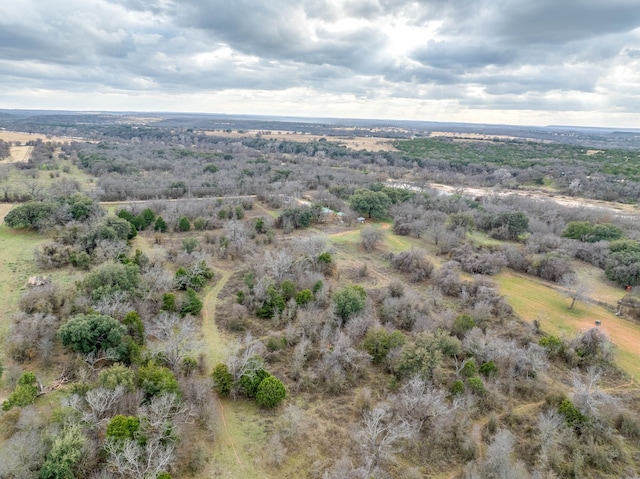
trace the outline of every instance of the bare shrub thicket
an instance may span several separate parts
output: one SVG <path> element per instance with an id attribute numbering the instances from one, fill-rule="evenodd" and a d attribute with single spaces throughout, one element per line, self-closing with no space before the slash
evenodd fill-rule
<path id="1" fill-rule="evenodd" d="M 408 251 L 402 252 L 392 257 L 391 262 L 392 266 L 399 271 L 408 274 L 411 281 L 416 282 L 420 282 L 430 278 L 434 268 L 433 264 L 427 259 L 426 252 L 420 248 Z"/>

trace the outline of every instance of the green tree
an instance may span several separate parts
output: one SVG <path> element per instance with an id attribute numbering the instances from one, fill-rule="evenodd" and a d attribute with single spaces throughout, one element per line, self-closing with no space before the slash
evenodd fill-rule
<path id="1" fill-rule="evenodd" d="M 219 396 L 224 397 L 228 396 L 232 389 L 234 380 L 232 375 L 229 371 L 227 365 L 223 363 L 220 363 L 215 366 L 211 375 L 213 380 L 213 387 L 216 392 Z"/>
<path id="2" fill-rule="evenodd" d="M 69 206 L 69 210 L 74 220 L 79 221 L 84 221 L 94 216 L 98 216 L 104 214 L 104 211 L 100 205 L 89 198 L 80 193 L 60 199 L 61 202 Z"/>
<path id="3" fill-rule="evenodd" d="M 196 291 L 190 287 L 186 292 L 185 297 L 181 305 L 180 312 L 183 316 L 189 314 L 195 316 L 199 315 L 202 310 L 203 306 L 203 302 L 197 295 Z"/>
<path id="4" fill-rule="evenodd" d="M 313 295 L 312 291 L 308 289 L 304 289 L 296 294 L 295 296 L 295 300 L 298 306 L 303 306 L 313 301 Z"/>
<path id="5" fill-rule="evenodd" d="M 565 418 L 567 424 L 571 427 L 578 428 L 587 422 L 587 417 L 583 415 L 575 405 L 568 399 L 564 399 L 559 406 L 558 410 Z"/>
<path id="6" fill-rule="evenodd" d="M 132 311 L 124 315 L 126 316 L 122 319 L 122 323 L 127 329 L 127 334 L 139 345 L 144 345 L 145 331 L 144 325 L 139 315 L 136 311 Z"/>
<path id="7" fill-rule="evenodd" d="M 433 333 L 421 332 L 416 334 L 412 341 L 404 345 L 400 353 L 400 357 L 395 368 L 396 372 L 402 377 L 409 377 L 417 375 L 426 380 L 432 380 L 434 372 L 441 362 L 443 355 L 439 345 L 438 340 Z"/>
<path id="8" fill-rule="evenodd" d="M 10 395 L 9 398 L 2 403 L 2 410 L 7 411 L 16 406 L 22 407 L 33 403 L 38 394 L 39 390 L 37 384 L 37 380 L 35 374 L 31 372 L 25 372 L 20 377 L 16 386 Z"/>
<path id="9" fill-rule="evenodd" d="M 131 295 L 135 294 L 140 283 L 139 267 L 134 264 L 127 264 L 108 262 L 100 265 L 87 275 L 81 284 L 81 288 L 85 291 L 95 300 L 99 300 L 110 296 L 117 292 L 122 292 Z"/>
<path id="10" fill-rule="evenodd" d="M 168 228 L 168 226 L 164 219 L 163 220 L 162 216 L 158 216 L 155 221 L 154 226 L 154 230 L 160 232 L 166 232 Z"/>
<path id="11" fill-rule="evenodd" d="M 178 231 L 185 232 L 189 231 L 191 226 L 188 218 L 184 216 L 183 216 L 179 218 L 178 227 Z"/>
<path id="12" fill-rule="evenodd" d="M 247 373 L 241 376 L 240 383 L 246 396 L 250 398 L 256 397 L 257 392 L 260 385 L 264 379 L 270 377 L 270 375 L 263 366 L 262 368 L 254 369 Z"/>
<path id="13" fill-rule="evenodd" d="M 116 363 L 109 367 L 100 371 L 98 378 L 98 382 L 101 387 L 114 390 L 119 386 L 121 386 L 127 391 L 133 391 L 135 384 L 135 372 L 130 368 L 120 363 Z"/>
<path id="14" fill-rule="evenodd" d="M 336 315 L 341 319 L 343 323 L 347 322 L 350 318 L 365 309 L 366 303 L 366 292 L 360 285 L 352 285 L 351 286 L 347 286 L 336 292 L 333 297 L 333 301 L 335 308 Z"/>
<path id="15" fill-rule="evenodd" d="M 491 233 L 495 237 L 506 240 L 518 240 L 523 235 L 529 231 L 529 220 L 525 213 L 518 211 L 508 211 L 500 213 L 493 219 L 492 224 L 493 229 Z"/>
<path id="16" fill-rule="evenodd" d="M 80 314 L 74 317 L 61 326 L 58 332 L 58 335 L 65 346 L 81 354 L 95 353 L 99 351 L 105 351 L 109 350 L 117 352 L 118 357 L 125 352 L 121 350 L 123 345 L 122 339 L 126 332 L 126 327 L 110 316 L 94 313 L 90 314 Z"/>
<path id="17" fill-rule="evenodd" d="M 274 317 L 276 313 L 282 312 L 286 306 L 285 300 L 281 293 L 271 286 L 267 290 L 266 297 L 261 306 L 255 310 L 258 317 L 268 319 Z"/>
<path id="18" fill-rule="evenodd" d="M 280 380 L 273 376 L 269 376 L 262 380 L 257 389 L 256 396 L 256 402 L 260 405 L 267 408 L 273 408 L 280 404 L 285 398 L 287 393 L 284 385 Z"/>
<path id="19" fill-rule="evenodd" d="M 609 247 L 610 252 L 606 260 L 605 269 L 605 273 L 608 279 L 615 282 L 624 287 L 629 286 L 635 286 L 640 284 L 640 242 L 633 240 L 620 240 L 611 242 Z"/>
<path id="20" fill-rule="evenodd" d="M 370 328 L 365 337 L 363 344 L 363 348 L 371 355 L 373 363 L 377 364 L 383 361 L 387 356 L 390 350 L 393 348 L 403 345 L 405 340 L 404 335 L 398 331 L 389 334 L 387 330 L 381 327 L 373 327 L 375 328 Z"/>
<path id="21" fill-rule="evenodd" d="M 151 362 L 146 365 L 139 368 L 137 372 L 136 379 L 138 387 L 144 391 L 147 398 L 164 393 L 172 393 L 179 394 L 179 387 L 177 379 L 171 370 Z"/>
<path id="22" fill-rule="evenodd" d="M 136 434 L 140 429 L 140 420 L 134 416 L 125 416 L 118 414 L 111 419 L 107 426 L 106 433 L 107 438 L 118 440 L 134 439 Z"/>
<path id="23" fill-rule="evenodd" d="M 286 301 L 287 301 L 295 296 L 296 292 L 296 288 L 293 282 L 289 280 L 286 280 L 282 282 L 280 286 L 280 290 L 285 300 Z"/>
<path id="24" fill-rule="evenodd" d="M 357 189 L 349 199 L 350 205 L 353 210 L 361 214 L 366 215 L 370 218 L 377 218 L 382 219 L 387 217 L 389 208 L 391 206 L 391 202 L 386 193 L 372 191 L 368 189 Z"/>
<path id="25" fill-rule="evenodd" d="M 37 202 L 28 202 L 15 207 L 5 216 L 4 221 L 7 226 L 16 229 L 34 229 L 38 230 L 46 226 L 46 222 L 57 208 L 57 205 L 53 203 Z"/>
<path id="26" fill-rule="evenodd" d="M 162 298 L 162 302 L 163 304 L 161 309 L 165 311 L 173 312 L 177 311 L 176 298 L 175 294 L 171 293 L 165 293 Z"/>
<path id="27" fill-rule="evenodd" d="M 475 327 L 476 325 L 475 321 L 467 314 L 461 314 L 456 317 L 453 324 L 452 329 L 453 334 L 460 338 L 467 332 Z"/>
<path id="28" fill-rule="evenodd" d="M 593 229 L 593 225 L 587 221 L 570 221 L 567 225 L 563 232 L 561 234 L 562 237 L 579 240 L 584 242 L 587 241 Z"/>
<path id="29" fill-rule="evenodd" d="M 52 446 L 40 471 L 39 479 L 74 479 L 76 477 L 76 468 L 82 457 L 86 438 L 82 433 L 79 426 L 71 426 L 63 429 L 62 433 L 57 435 L 53 439 Z"/>
<path id="30" fill-rule="evenodd" d="M 468 378 L 467 383 L 472 392 L 480 396 L 485 395 L 486 391 L 484 387 L 484 384 L 481 378 L 477 376 L 472 377 Z"/>

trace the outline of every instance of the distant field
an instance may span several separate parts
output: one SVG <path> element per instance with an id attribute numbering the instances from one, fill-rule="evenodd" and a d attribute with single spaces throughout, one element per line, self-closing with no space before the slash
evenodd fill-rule
<path id="1" fill-rule="evenodd" d="M 596 319 L 601 321 L 601 329 L 617 347 L 615 354 L 617 363 L 636 380 L 640 379 L 640 325 L 616 316 L 613 312 L 601 306 L 591 303 L 577 302 L 572 310 L 568 310 L 571 300 L 559 291 L 538 280 L 509 272 L 503 272 L 495 277 L 500 287 L 500 291 L 519 316 L 528 322 L 539 321 L 543 330 L 551 334 L 570 337 L 594 327 Z"/>
<path id="2" fill-rule="evenodd" d="M 308 134 L 304 134 L 287 131 L 280 131 L 267 133 L 257 130 L 246 130 L 240 133 L 236 132 L 231 132 L 205 131 L 204 133 L 208 135 L 223 135 L 226 137 L 237 138 L 254 137 L 259 134 L 263 139 L 269 139 L 298 142 L 306 142 L 317 141 L 323 138 L 328 141 L 343 144 L 349 148 L 356 150 L 381 151 L 398 151 L 392 144 L 392 139 L 381 137 L 362 137 L 340 136 L 327 136 Z"/>
<path id="3" fill-rule="evenodd" d="M 10 155 L 8 159 L 9 162 L 26 162 L 29 158 L 33 149 L 33 146 L 11 146 L 10 151 Z"/>
<path id="4" fill-rule="evenodd" d="M 0 139 L 7 141 L 18 142 L 24 142 L 33 141 L 39 139 L 45 141 L 64 142 L 68 142 L 74 140 L 71 138 L 48 136 L 43 134 L 35 133 L 14 132 L 12 131 L 0 130 Z"/>

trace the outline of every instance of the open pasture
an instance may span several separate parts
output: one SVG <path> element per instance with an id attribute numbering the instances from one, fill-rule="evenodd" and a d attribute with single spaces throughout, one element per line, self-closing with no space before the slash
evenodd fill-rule
<path id="1" fill-rule="evenodd" d="M 573 309 L 568 309 L 572 301 L 554 286 L 533 278 L 506 271 L 496 276 L 501 292 L 520 317 L 528 322 L 539 321 L 542 329 L 550 334 L 570 338 L 595 326 L 595 321 L 600 321 L 602 330 L 616 346 L 615 357 L 618 364 L 636 380 L 640 379 L 640 324 L 616 316 L 614 312 L 602 306 L 587 302 L 577 301 Z"/>

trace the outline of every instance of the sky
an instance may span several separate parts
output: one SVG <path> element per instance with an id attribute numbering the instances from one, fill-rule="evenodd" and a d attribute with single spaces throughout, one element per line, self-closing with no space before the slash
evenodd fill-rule
<path id="1" fill-rule="evenodd" d="M 640 3 L 636 0 L 100 0 L 7 0 L 0 2 L 0 108 L 99 111 L 152 111 L 448 121 L 512 124 L 640 127 Z"/>

